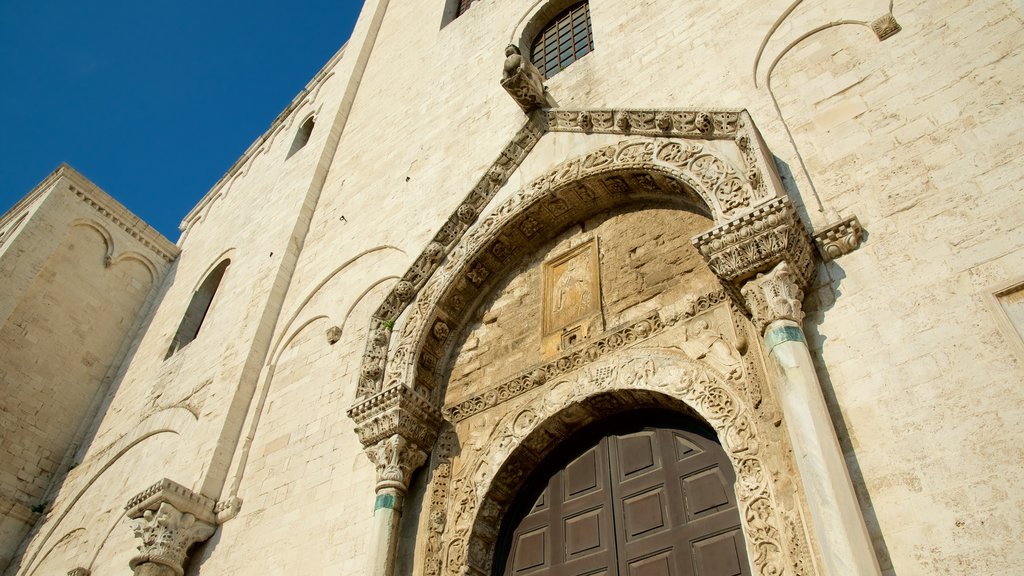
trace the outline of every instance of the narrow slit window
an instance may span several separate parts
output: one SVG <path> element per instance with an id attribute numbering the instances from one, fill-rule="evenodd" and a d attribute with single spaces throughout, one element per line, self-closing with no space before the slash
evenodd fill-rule
<path id="1" fill-rule="evenodd" d="M 309 116 L 302 124 L 296 134 L 288 154 L 289 158 L 308 143 L 315 123 L 313 116 Z"/>
<path id="2" fill-rule="evenodd" d="M 588 2 L 581 2 L 569 8 L 554 18 L 535 38 L 531 50 L 531 61 L 539 70 L 546 79 L 551 77 L 594 49 Z"/>
<path id="3" fill-rule="evenodd" d="M 165 357 L 168 358 L 191 342 L 197 337 L 210 308 L 230 260 L 225 260 L 214 268 L 194 293 L 184 316 L 181 321 Z"/>

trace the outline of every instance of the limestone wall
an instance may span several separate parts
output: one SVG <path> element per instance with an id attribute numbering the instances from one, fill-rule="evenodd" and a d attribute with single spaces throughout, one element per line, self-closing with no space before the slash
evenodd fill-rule
<path id="1" fill-rule="evenodd" d="M 54 481 L 77 463 L 71 453 L 82 440 L 84 429 L 95 415 L 100 398 L 140 325 L 139 321 L 178 250 L 71 168 L 64 165 L 4 217 L 5 231 L 0 263 L 6 282 L 1 300 L 4 314 L 0 335 L 0 433 L 4 439 L 0 448 L 0 496 L 3 516 L 0 520 L 0 565 L 6 566 L 28 529 L 53 506 Z"/>
<path id="2" fill-rule="evenodd" d="M 1020 475 L 1024 370 L 1018 333 L 1003 328 L 991 295 L 1023 277 L 1024 211 L 1015 154 L 1021 133 L 1024 35 L 1019 7 L 1010 2 L 895 2 L 892 14 L 903 29 L 881 43 L 869 24 L 888 13 L 890 3 L 685 2 L 654 0 L 640 4 L 592 0 L 595 50 L 546 83 L 553 102 L 571 108 L 748 108 L 806 225 L 815 230 L 855 214 L 867 232 L 859 250 L 818 268 L 817 281 L 805 300 L 807 331 L 833 418 L 884 573 L 904 575 L 943 573 L 997 574 L 1024 562 L 1024 548 L 1014 538 L 1023 507 Z M 162 298 L 118 377 L 103 420 L 25 556 L 64 569 L 88 562 L 90 546 L 65 546 L 90 519 L 85 503 L 106 511 L 164 475 L 214 499 L 242 498 L 241 508 L 197 554 L 189 573 L 244 574 L 252 571 L 364 573 L 375 475 L 344 414 L 353 401 L 367 323 L 374 310 L 527 119 L 498 83 L 505 44 L 515 42 L 535 3 L 482 0 L 442 28 L 446 4 L 369 1 L 346 50 L 187 218 L 181 256 L 162 288 Z M 483 213 L 551 167 L 622 136 L 546 133 Z M 233 260 L 197 340 L 165 360 L 166 350 L 194 289 L 223 256 Z M 312 110 L 318 122 L 306 147 L 288 159 L 293 133 Z M 497 379 L 531 363 L 531 353 L 509 349 L 509 370 L 479 370 L 473 378 Z M 412 551 L 419 509 L 408 511 L 401 553 Z M 124 555 L 111 541 L 98 554 L 93 573 Z M 160 450 L 162 463 L 153 463 L 142 439 Z M 532 349 L 537 333 L 523 333 L 522 343 Z M 419 574 L 422 564 L 408 560 L 401 565 Z"/>

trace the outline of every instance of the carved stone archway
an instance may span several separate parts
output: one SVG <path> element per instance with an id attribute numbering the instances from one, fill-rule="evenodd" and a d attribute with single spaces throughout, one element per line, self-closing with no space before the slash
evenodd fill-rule
<path id="1" fill-rule="evenodd" d="M 486 442 L 469 442 L 450 429 L 443 432 L 434 461 L 424 573 L 431 576 L 490 575 L 501 520 L 532 469 L 554 449 L 560 439 L 594 421 L 619 412 L 652 407 L 667 408 L 699 419 L 714 429 L 735 470 L 737 499 L 750 559 L 755 575 L 801 574 L 810 554 L 795 501 L 779 499 L 778 494 L 793 488 L 778 490 L 773 479 L 792 447 L 771 430 L 732 380 L 705 363 L 691 360 L 678 351 L 661 348 L 632 348 L 602 359 L 517 400 L 490 429 Z"/>
<path id="2" fill-rule="evenodd" d="M 384 576 L 392 574 L 402 505 L 411 475 L 434 449 L 443 424 L 444 376 L 441 372 L 466 319 L 492 287 L 527 254 L 568 225 L 602 210 L 659 202 L 701 212 L 712 219 L 714 226 L 692 240 L 732 302 L 752 315 L 769 357 L 783 365 L 781 377 L 786 383 L 781 406 L 789 411 L 800 410 L 802 400 L 812 403 L 813 424 L 791 431 L 793 445 L 812 473 L 818 469 L 849 480 L 800 326 L 800 302 L 815 273 L 814 243 L 786 195 L 765 146 L 745 111 L 659 110 L 536 111 L 441 228 L 372 317 L 354 405 L 348 412 L 368 455 L 378 468 L 372 573 Z M 816 477 L 810 505 L 818 540 L 825 539 L 826 564 L 838 571 L 877 569 L 852 487 Z M 546 131 L 621 134 L 622 140 L 559 163 L 518 191 L 505 191 L 502 203 L 491 202 L 541 137 Z M 772 503 L 767 497 L 750 499 L 745 518 L 751 557 L 759 574 L 801 573 L 791 554 L 764 551 L 782 548 L 778 524 L 763 524 L 760 508 Z M 856 246 L 856 233 L 852 243 L 817 238 L 819 251 L 844 253 Z M 527 388 L 540 386 L 546 377 L 527 377 Z M 737 473 L 754 464 L 736 459 Z"/>

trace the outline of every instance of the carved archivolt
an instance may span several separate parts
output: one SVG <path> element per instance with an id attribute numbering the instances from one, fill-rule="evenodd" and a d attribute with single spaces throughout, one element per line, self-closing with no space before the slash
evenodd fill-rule
<path id="1" fill-rule="evenodd" d="M 502 517 L 526 479 L 526 475 L 562 438 L 590 422 L 618 412 L 646 406 L 671 407 L 707 422 L 716 432 L 736 471 L 736 491 L 751 563 L 758 575 L 800 574 L 808 551 L 805 538 L 791 527 L 798 523 L 798 514 L 778 498 L 770 463 L 786 457 L 789 443 L 776 434 L 769 443 L 758 426 L 765 426 L 747 399 L 736 391 L 736 383 L 707 363 L 690 359 L 680 351 L 657 348 L 634 348 L 589 365 L 562 379 L 555 380 L 507 405 L 504 415 L 491 425 L 480 416 L 460 425 L 460 435 L 450 428 L 442 433 L 435 456 L 424 552 L 425 575 L 490 574 Z"/>
<path id="2" fill-rule="evenodd" d="M 682 140 L 646 138 L 628 139 L 561 163 L 520 190 L 471 227 L 417 295 L 411 282 L 397 286 L 393 298 L 402 302 L 414 300 L 392 354 L 387 354 L 391 338 L 385 325 L 376 326 L 365 356 L 359 389 L 361 399 L 395 385 L 412 385 L 428 397 L 437 386 L 437 369 L 449 350 L 448 334 L 457 333 L 456 326 L 491 283 L 549 235 L 585 215 L 627 203 L 656 200 L 679 203 L 723 221 L 766 200 L 729 161 L 705 144 Z"/>

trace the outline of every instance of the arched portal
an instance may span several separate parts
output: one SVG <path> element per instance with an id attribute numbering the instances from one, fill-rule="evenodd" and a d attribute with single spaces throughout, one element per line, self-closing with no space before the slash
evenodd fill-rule
<path id="1" fill-rule="evenodd" d="M 493 572 L 494 576 L 548 576 L 599 572 L 603 574 L 750 575 L 735 490 L 735 473 L 713 430 L 695 419 L 667 411 L 636 410 L 594 423 L 563 442 L 531 475 L 513 501 L 501 526 Z"/>

